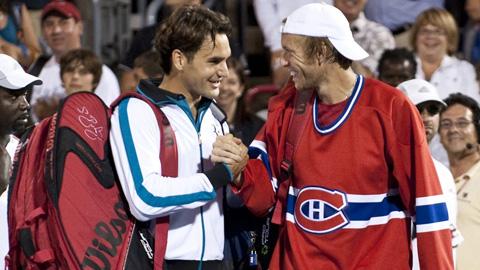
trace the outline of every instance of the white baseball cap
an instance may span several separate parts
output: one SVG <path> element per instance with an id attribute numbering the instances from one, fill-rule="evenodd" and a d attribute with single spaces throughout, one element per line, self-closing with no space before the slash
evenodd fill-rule
<path id="1" fill-rule="evenodd" d="M 13 58 L 8 55 L 4 54 L 0 54 L 0 86 L 12 90 L 19 90 L 29 85 L 37 85 L 42 84 L 41 79 L 30 74 L 26 73 L 19 63 Z"/>
<path id="2" fill-rule="evenodd" d="M 403 82 L 396 87 L 403 91 L 415 105 L 428 101 L 434 101 L 439 103 L 443 106 L 446 106 L 446 103 L 441 99 L 435 86 L 428 82 L 424 80 L 420 79 L 413 79 Z"/>
<path id="3" fill-rule="evenodd" d="M 312 3 L 303 6 L 297 9 L 286 18 L 286 21 L 282 28 L 282 33 L 301 35 L 313 37 L 326 37 L 342 55 L 351 60 L 362 60 L 370 55 L 354 40 L 348 21 L 341 11 L 335 7 L 324 3 Z"/>

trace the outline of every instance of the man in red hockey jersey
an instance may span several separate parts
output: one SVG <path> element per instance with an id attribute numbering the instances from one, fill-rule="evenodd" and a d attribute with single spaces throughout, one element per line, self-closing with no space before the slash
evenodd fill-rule
<path id="1" fill-rule="evenodd" d="M 351 63 L 369 56 L 354 40 L 347 20 L 339 10 L 326 4 L 316 3 L 303 6 L 286 18 L 282 31 L 282 44 L 284 51 L 284 64 L 289 70 L 291 79 L 281 94 L 270 100 L 268 119 L 264 128 L 250 146 L 250 159 L 241 177 L 234 181 L 234 188 L 249 209 L 257 215 L 266 215 L 273 207 L 273 221 L 280 224 L 279 235 L 269 269 L 411 269 L 410 238 L 410 218 L 415 219 L 421 269 L 453 269 L 451 243 L 446 205 L 430 154 L 419 114 L 403 93 L 381 82 L 355 74 L 351 68 Z M 216 160 L 234 153 L 225 147 L 230 138 L 224 137 L 215 142 L 213 155 Z M 307 96 L 307 102 L 299 107 L 294 105 L 298 96 Z"/>

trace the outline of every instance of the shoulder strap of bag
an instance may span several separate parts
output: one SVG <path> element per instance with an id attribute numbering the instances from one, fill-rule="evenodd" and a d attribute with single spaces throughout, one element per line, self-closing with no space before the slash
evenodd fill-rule
<path id="1" fill-rule="evenodd" d="M 140 99 L 146 102 L 152 109 L 156 117 L 160 131 L 161 140 L 160 153 L 160 159 L 162 166 L 162 176 L 174 177 L 178 176 L 178 157 L 176 140 L 174 132 L 167 117 L 159 107 L 141 94 L 134 92 L 129 92 L 120 97 L 112 104 L 112 108 L 119 104 L 124 98 L 132 97 Z M 163 263 L 166 250 L 169 225 L 169 219 L 167 215 L 166 217 L 156 218 L 155 231 L 154 258 L 154 270 L 163 270 Z"/>
<path id="2" fill-rule="evenodd" d="M 287 131 L 286 139 L 283 157 L 280 168 L 281 170 L 279 180 L 277 195 L 277 199 L 272 218 L 272 222 L 275 224 L 283 224 L 285 216 L 284 212 L 288 190 L 290 185 L 293 168 L 293 157 L 308 120 L 308 114 L 307 114 L 310 103 L 309 102 L 313 94 L 313 90 L 296 91 L 294 103 L 294 110 L 291 117 Z"/>

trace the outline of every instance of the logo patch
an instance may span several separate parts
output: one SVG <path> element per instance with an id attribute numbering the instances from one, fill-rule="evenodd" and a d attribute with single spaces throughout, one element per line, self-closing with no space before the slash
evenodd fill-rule
<path id="1" fill-rule="evenodd" d="M 299 192 L 295 204 L 294 216 L 296 224 L 306 231 L 311 233 L 322 234 L 329 233 L 345 226 L 350 222 L 342 211 L 348 204 L 345 193 L 337 190 L 330 190 L 319 187 L 306 187 Z"/>

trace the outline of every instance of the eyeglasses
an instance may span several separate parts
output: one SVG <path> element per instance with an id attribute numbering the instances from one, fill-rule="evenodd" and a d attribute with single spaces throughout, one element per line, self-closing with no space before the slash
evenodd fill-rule
<path id="1" fill-rule="evenodd" d="M 420 28 L 418 32 L 418 35 L 422 35 L 425 36 L 429 35 L 434 36 L 441 36 L 446 35 L 446 34 L 445 30 L 438 28 Z"/>
<path id="2" fill-rule="evenodd" d="M 435 103 L 423 103 L 416 106 L 419 112 L 421 113 L 425 110 L 427 111 L 430 116 L 431 116 L 435 115 L 439 113 L 441 109 L 441 107 Z"/>
<path id="3" fill-rule="evenodd" d="M 449 130 L 453 128 L 454 126 L 458 129 L 464 129 L 468 127 L 469 125 L 473 123 L 473 121 L 463 120 L 461 120 L 454 122 L 447 120 L 445 120 L 441 122 L 439 128 L 445 130 Z"/>

